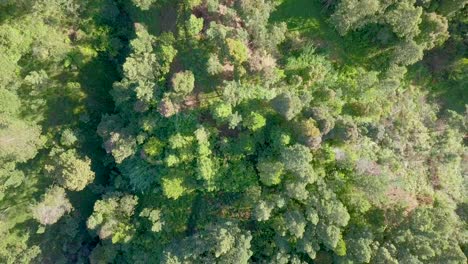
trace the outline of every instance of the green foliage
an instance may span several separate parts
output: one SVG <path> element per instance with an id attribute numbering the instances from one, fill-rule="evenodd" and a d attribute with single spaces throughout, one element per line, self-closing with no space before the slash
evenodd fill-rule
<path id="1" fill-rule="evenodd" d="M 394 47 L 394 51 L 386 50 L 379 47 L 382 51 L 379 54 L 384 54 L 388 59 L 395 56 L 402 58 L 390 60 L 390 64 L 397 63 L 405 66 L 413 64 L 422 59 L 422 51 L 425 49 L 431 49 L 445 42 L 448 38 L 447 31 L 447 16 L 450 16 L 451 12 L 455 12 L 458 8 L 453 9 L 441 15 L 432 12 L 439 7 L 450 6 L 453 1 L 447 1 L 451 4 L 441 4 L 437 1 L 428 0 L 423 2 L 410 0 L 406 1 L 384 1 L 370 0 L 366 1 L 348 0 L 343 0 L 338 2 L 335 10 L 331 17 L 331 21 L 342 37 L 352 31 L 360 30 L 366 34 L 378 34 L 372 41 L 378 40 L 385 45 L 390 45 Z M 405 61 L 403 57 L 409 57 Z"/>
<path id="2" fill-rule="evenodd" d="M 265 126 L 266 124 L 266 119 L 260 114 L 255 112 L 251 112 L 245 119 L 244 122 L 243 121 L 245 127 L 252 131 L 255 131 Z"/>
<path id="3" fill-rule="evenodd" d="M 21 103 L 17 95 L 14 93 L 5 89 L 1 89 L 3 90 L 0 90 L 0 114 L 10 115 L 14 115 L 18 113 L 19 109 L 20 109 Z"/>
<path id="4" fill-rule="evenodd" d="M 283 116 L 288 120 L 292 119 L 301 112 L 303 106 L 301 101 L 299 97 L 295 95 L 288 93 L 283 93 L 276 97 L 272 102 L 272 106 L 277 112 Z"/>
<path id="5" fill-rule="evenodd" d="M 142 159 L 134 157 L 123 161 L 118 167 L 124 177 L 129 180 L 130 185 L 134 191 L 145 192 L 153 185 L 159 175 L 157 170 L 147 162 L 148 158 Z M 151 161 L 151 158 L 148 159 Z"/>
<path id="6" fill-rule="evenodd" d="M 192 9 L 197 6 L 199 6 L 202 2 L 202 0 L 184 0 L 185 5 L 186 4 L 188 8 Z"/>
<path id="7" fill-rule="evenodd" d="M 368 0 L 364 1 L 354 0 L 344 0 L 339 2 L 334 13 L 331 18 L 336 27 L 338 31 L 341 35 L 345 35 L 348 31 L 357 29 L 363 26 L 363 20 L 369 16 L 375 15 L 379 11 L 380 7 L 379 1 L 375 0 Z"/>
<path id="8" fill-rule="evenodd" d="M 236 63 L 242 63 L 246 61 L 249 57 L 248 50 L 245 44 L 241 42 L 242 41 L 236 39 L 228 38 L 226 41 L 228 48 L 229 54 Z"/>
<path id="9" fill-rule="evenodd" d="M 0 133 L 0 161 L 5 162 L 9 161 L 24 162 L 32 158 L 36 155 L 39 148 L 43 145 L 44 141 L 41 135 L 40 127 L 26 122 L 20 119 L 9 117 L 10 116 L 0 115 L 0 124 L 1 128 Z"/>
<path id="10" fill-rule="evenodd" d="M 151 223 L 151 231 L 156 232 L 160 232 L 162 228 L 163 223 L 161 220 L 161 211 L 157 209 L 152 209 L 146 208 L 142 210 L 142 211 L 139 215 L 140 217 L 144 217 L 148 219 Z"/>
<path id="11" fill-rule="evenodd" d="M 121 163 L 127 158 L 134 154 L 136 146 L 135 140 L 131 137 L 118 133 L 114 133 L 112 132 L 109 139 L 105 143 L 104 141 L 104 146 L 107 152 L 112 154 L 116 162 L 117 163 Z"/>
<path id="12" fill-rule="evenodd" d="M 283 174 L 284 169 L 284 165 L 282 163 L 278 162 L 272 162 L 268 161 L 264 160 L 266 161 L 260 161 L 257 166 L 258 172 L 259 170 L 259 175 L 261 182 L 267 186 L 269 186 L 278 185 L 281 181 L 281 177 Z"/>
<path id="13" fill-rule="evenodd" d="M 190 71 L 183 71 L 185 72 L 180 72 L 175 74 L 172 79 L 172 86 L 175 92 L 184 95 L 186 95 L 192 92 L 194 88 L 195 78 L 192 72 Z"/>
<path id="14" fill-rule="evenodd" d="M 216 172 L 215 164 L 211 158 L 212 152 L 210 148 L 209 135 L 207 131 L 202 127 L 195 131 L 195 137 L 197 140 L 198 145 L 197 152 L 197 167 L 196 171 L 198 180 L 199 178 L 205 181 L 208 187 L 208 191 L 212 189 L 212 182 Z"/>
<path id="15" fill-rule="evenodd" d="M 252 238 L 249 232 L 242 231 L 232 223 L 228 222 L 226 223 L 213 226 L 181 241 L 165 250 L 162 261 L 162 263 L 179 263 L 185 261 L 203 263 L 248 263 L 249 259 L 252 254 L 250 242 Z"/>
<path id="16" fill-rule="evenodd" d="M 210 54 L 210 56 L 207 62 L 207 72 L 212 75 L 215 75 L 221 73 L 223 70 L 223 66 L 220 62 L 218 56 L 215 54 Z"/>
<path id="17" fill-rule="evenodd" d="M 417 40 L 425 45 L 426 45 L 425 49 L 433 49 L 434 47 L 442 45 L 449 37 L 448 26 L 448 22 L 446 18 L 435 13 L 425 13 L 422 19 L 421 27 L 421 33 L 418 37 Z"/>
<path id="18" fill-rule="evenodd" d="M 314 182 L 315 180 L 313 169 L 310 163 L 312 161 L 313 157 L 308 148 L 303 145 L 297 144 L 289 147 L 283 150 L 281 154 L 281 160 L 285 167 L 285 169 L 289 171 L 308 183 Z"/>
<path id="19" fill-rule="evenodd" d="M 405 248 L 406 254 L 395 257 L 400 261 L 405 261 L 410 259 L 416 261 L 425 261 L 429 263 L 436 263 L 442 259 L 454 263 L 461 263 L 466 261 L 466 257 L 462 252 L 456 241 L 456 236 L 452 233 L 454 228 L 457 224 L 452 221 L 457 221 L 452 214 L 441 208 L 423 208 L 417 209 L 414 213 L 408 220 L 408 222 L 403 224 L 399 230 L 395 230 L 392 240 L 393 245 L 399 251 Z"/>
<path id="20" fill-rule="evenodd" d="M 80 191 L 84 189 L 87 185 L 93 181 L 95 177 L 95 173 L 91 169 L 91 160 L 86 157 L 83 159 L 79 158 L 74 148 L 66 151 L 55 150 L 60 153 L 53 154 L 55 160 L 53 164 L 46 166 L 46 170 L 51 173 L 60 185 L 69 190 L 76 191 Z"/>
<path id="21" fill-rule="evenodd" d="M 173 199 L 177 199 L 187 192 L 187 188 L 183 186 L 183 181 L 180 177 L 175 178 L 171 178 L 167 177 L 169 178 L 163 178 L 162 181 L 162 186 L 164 195 L 168 198 Z"/>
<path id="22" fill-rule="evenodd" d="M 142 10 L 149 10 L 152 5 L 154 4 L 159 0 L 132 0 L 133 4 Z"/>
<path id="23" fill-rule="evenodd" d="M 418 46 L 414 41 L 407 41 L 409 42 L 402 43 L 401 46 L 397 47 L 398 48 L 395 53 L 393 58 L 393 62 L 396 64 L 406 66 L 414 63 L 420 60 L 423 56 L 423 51 L 422 47 Z"/>
<path id="24" fill-rule="evenodd" d="M 450 0 L 448 1 L 438 1 L 438 11 L 442 14 L 448 16 L 452 16 L 458 11 L 462 10 L 468 3 L 468 1 L 464 0 Z"/>
<path id="25" fill-rule="evenodd" d="M 111 193 L 96 202 L 94 206 L 94 211 L 87 221 L 87 227 L 93 231 L 94 229 L 101 239 L 112 238 L 112 243 L 127 242 L 132 238 L 134 230 L 130 222 L 135 210 L 138 201 L 137 197 L 120 193 Z"/>
<path id="26" fill-rule="evenodd" d="M 213 116 L 218 122 L 222 122 L 228 119 L 232 114 L 232 109 L 231 105 L 224 103 L 223 104 L 222 102 L 215 105 L 214 104 L 213 111 Z"/>
<path id="27" fill-rule="evenodd" d="M 28 246 L 29 234 L 17 234 L 5 233 L 5 237 L 2 241 L 0 248 L 0 258 L 2 262 L 9 263 L 21 262 L 26 263 L 34 261 L 41 253 L 40 247 L 36 245 L 32 246 Z"/>
<path id="28" fill-rule="evenodd" d="M 299 129 L 299 133 L 300 133 L 299 137 L 303 143 L 304 144 L 309 147 L 314 149 L 320 146 L 322 140 L 321 137 L 321 133 L 319 129 L 317 128 L 315 120 L 311 119 L 308 119 L 300 123 Z"/>
<path id="29" fill-rule="evenodd" d="M 37 220 L 40 224 L 45 225 L 51 225 L 55 223 L 65 214 L 70 212 L 73 208 L 71 204 L 67 198 L 64 189 L 56 186 L 55 186 L 47 190 L 41 201 L 32 207 L 33 218 Z"/>
<path id="30" fill-rule="evenodd" d="M 144 144 L 143 149 L 147 155 L 148 155 L 151 157 L 155 157 L 159 156 L 162 152 L 164 148 L 164 143 L 157 138 L 155 137 L 150 137 L 147 142 Z"/>
<path id="31" fill-rule="evenodd" d="M 0 1 L 0 263 L 396 263 L 465 263 L 467 250 L 465 185 L 467 113 L 464 104 L 467 77 L 464 38 L 466 0 L 456 1 L 422 0 L 338 0 L 334 1 L 274 0 L 92 1 L 21 1 Z"/>
<path id="32" fill-rule="evenodd" d="M 190 17 L 187 21 L 185 25 L 185 29 L 186 33 L 189 37 L 195 37 L 202 31 L 203 27 L 203 18 L 197 18 L 196 16 L 192 15 L 190 15 Z"/>
<path id="33" fill-rule="evenodd" d="M 420 33 L 418 26 L 421 22 L 422 8 L 413 6 L 409 1 L 403 1 L 398 3 L 395 8 L 385 14 L 385 22 L 389 24 L 392 28 L 393 32 L 400 38 L 409 39 L 414 37 Z"/>
<path id="34" fill-rule="evenodd" d="M 78 139 L 74 132 L 70 129 L 65 129 L 62 133 L 61 135 L 60 142 L 63 146 L 70 147 L 77 143 Z"/>

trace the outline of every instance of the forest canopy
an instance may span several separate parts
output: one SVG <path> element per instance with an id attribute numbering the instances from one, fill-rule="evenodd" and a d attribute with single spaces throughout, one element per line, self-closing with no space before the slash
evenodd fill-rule
<path id="1" fill-rule="evenodd" d="M 0 263 L 233 263 L 313 263 L 460 264 L 468 262 L 468 54 L 468 0 L 5 0 L 0 2 L 0 238 Z"/>

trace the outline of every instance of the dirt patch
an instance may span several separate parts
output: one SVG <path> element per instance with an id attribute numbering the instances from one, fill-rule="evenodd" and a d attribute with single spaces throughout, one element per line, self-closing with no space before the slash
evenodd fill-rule
<path id="1" fill-rule="evenodd" d="M 393 187 L 388 190 L 386 194 L 389 199 L 392 203 L 402 203 L 406 205 L 406 208 L 405 213 L 409 213 L 415 209 L 419 204 L 418 200 L 415 196 L 415 195 L 400 188 L 396 187 Z"/>

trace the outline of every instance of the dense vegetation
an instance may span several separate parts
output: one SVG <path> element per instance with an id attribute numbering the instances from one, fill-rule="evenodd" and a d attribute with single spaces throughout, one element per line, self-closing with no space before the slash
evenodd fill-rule
<path id="1" fill-rule="evenodd" d="M 0 263 L 344 263 L 416 264 L 421 263 L 466 263 L 468 254 L 467 144 L 468 114 L 467 0 L 4 0 L 0 2 L 0 238 Z"/>

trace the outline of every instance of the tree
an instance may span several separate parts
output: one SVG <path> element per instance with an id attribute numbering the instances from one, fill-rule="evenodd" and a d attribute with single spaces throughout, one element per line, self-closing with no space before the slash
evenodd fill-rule
<path id="1" fill-rule="evenodd" d="M 419 0 L 329 0 L 332 25 L 342 37 L 330 33 L 317 9 L 321 4 L 304 1 L 260 0 L 134 0 L 130 1 L 26 0 L 0 0 L 0 199 L 0 263 L 253 263 L 465 263 L 467 243 L 464 180 L 466 158 L 464 142 L 468 120 L 457 103 L 463 104 L 467 60 L 463 60 L 464 32 L 463 1 Z M 429 52 L 425 60 L 407 71 L 406 67 L 423 58 L 424 52 L 444 43 L 450 34 L 449 46 Z M 101 138 L 94 137 L 99 116 L 105 112 L 96 132 Z M 93 182 L 94 174 L 109 174 Z M 88 214 L 87 229 L 80 225 Z M 77 213 L 69 214 L 71 205 L 71 199 Z M 99 143 L 109 155 L 99 152 Z M 46 167 L 51 177 L 43 177 Z"/>
<path id="2" fill-rule="evenodd" d="M 247 46 L 241 41 L 237 39 L 228 38 L 227 37 L 226 42 L 228 49 L 229 54 L 234 61 L 235 63 L 240 64 L 248 60 L 249 56 L 249 52 Z"/>
<path id="3" fill-rule="evenodd" d="M 303 107 L 302 103 L 299 97 L 295 95 L 288 93 L 283 93 L 279 95 L 273 100 L 272 101 L 272 106 L 277 112 L 283 116 L 288 120 L 292 119 L 302 111 L 302 107 Z"/>
<path id="4" fill-rule="evenodd" d="M 182 95 L 186 95 L 190 93 L 191 93 L 194 88 L 195 78 L 192 72 L 190 71 L 186 71 L 182 72 L 179 72 L 174 75 L 172 79 L 172 86 L 175 92 Z"/>
<path id="5" fill-rule="evenodd" d="M 257 164 L 257 168 L 259 172 L 259 176 L 262 183 L 268 186 L 278 185 L 281 181 L 281 177 L 283 176 L 284 166 L 281 162 L 264 160 L 262 160 Z"/>
<path id="6" fill-rule="evenodd" d="M 161 211 L 157 209 L 156 209 L 144 208 L 139 215 L 141 217 L 147 218 L 150 221 L 151 225 L 151 231 L 154 232 L 160 232 L 162 228 L 163 223 L 164 224 L 161 219 Z"/>
<path id="7" fill-rule="evenodd" d="M 336 121 L 335 126 L 328 136 L 338 141 L 339 142 L 344 142 L 355 141 L 359 135 L 358 133 L 358 129 L 356 125 L 351 118 L 346 118 L 346 117 L 340 119 Z"/>
<path id="8" fill-rule="evenodd" d="M 234 112 L 229 118 L 229 129 L 235 129 L 242 121 L 243 120 L 241 115 L 237 112 Z"/>
<path id="9" fill-rule="evenodd" d="M 221 102 L 219 103 L 214 105 L 213 108 L 212 112 L 213 116 L 216 120 L 216 121 L 221 122 L 227 121 L 228 119 L 232 114 L 232 106 L 223 102 Z"/>
<path id="10" fill-rule="evenodd" d="M 301 139 L 302 143 L 311 148 L 311 149 L 315 149 L 319 147 L 322 141 L 320 130 L 316 127 L 316 123 L 314 119 L 309 119 L 302 121 L 299 125 L 299 138 Z"/>
<path id="11" fill-rule="evenodd" d="M 50 225 L 55 223 L 65 214 L 70 212 L 73 208 L 67 197 L 64 189 L 58 186 L 54 186 L 47 190 L 43 197 L 41 202 L 33 206 L 32 210 L 33 218 L 37 220 L 40 224 L 45 225 Z"/>
<path id="12" fill-rule="evenodd" d="M 306 220 L 300 211 L 289 211 L 284 214 L 284 220 L 287 224 L 287 228 L 290 233 L 295 237 L 298 238 L 302 238 L 304 234 L 306 225 L 307 224 Z"/>
<path id="13" fill-rule="evenodd" d="M 168 97 L 164 97 L 160 102 L 158 108 L 158 112 L 163 116 L 167 118 L 168 118 L 178 113 L 180 109 L 180 107 L 179 105 L 175 103 Z"/>
<path id="14" fill-rule="evenodd" d="M 395 34 L 399 37 L 405 39 L 411 39 L 420 33 L 418 25 L 421 23 L 421 16 L 423 11 L 421 7 L 415 7 L 411 2 L 407 1 L 402 1 L 398 2 L 395 8 L 385 13 L 384 16 L 385 22 L 391 26 Z"/>
<path id="15" fill-rule="evenodd" d="M 361 27 L 366 24 L 366 18 L 374 15 L 381 9 L 379 1 L 375 0 L 366 0 L 362 1 L 356 0 L 342 0 L 338 4 L 334 13 L 331 18 L 340 35 L 345 35 L 348 31 L 357 29 Z"/>
<path id="16" fill-rule="evenodd" d="M 422 59 L 423 55 L 423 48 L 415 42 L 411 40 L 402 43 L 396 47 L 392 61 L 393 63 L 398 65 L 407 66 L 413 64 L 418 61 Z"/>
<path id="17" fill-rule="evenodd" d="M 349 227 L 348 232 L 343 241 L 346 246 L 346 254 L 341 256 L 343 257 L 339 259 L 345 259 L 349 261 L 364 263 L 370 263 L 373 255 L 373 251 L 372 244 L 375 243 L 373 235 L 368 226 L 362 225 L 363 226 L 353 225 Z"/>
<path id="18" fill-rule="evenodd" d="M 270 14 L 274 9 L 277 3 L 273 1 L 242 1 L 237 3 L 235 6 L 237 12 L 243 21 L 248 32 L 251 36 L 251 45 L 258 50 L 264 50 L 270 53 L 276 51 L 276 47 L 285 39 L 285 33 L 287 28 L 285 23 L 273 24 L 275 23 L 269 23 Z"/>
<path id="19" fill-rule="evenodd" d="M 306 146 L 299 144 L 295 144 L 295 145 L 285 148 L 281 154 L 281 161 L 284 165 L 285 169 L 293 173 L 302 180 L 306 180 L 305 184 L 306 183 L 311 183 L 316 180 L 314 174 L 313 169 L 310 163 L 312 161 L 313 157 L 309 150 Z"/>
<path id="20" fill-rule="evenodd" d="M 14 263 L 18 262 L 25 263 L 29 263 L 35 261 L 41 255 L 41 251 L 40 247 L 36 245 L 32 246 L 27 245 L 30 238 L 30 233 L 22 234 L 18 234 L 18 232 L 11 233 L 9 232 L 4 232 L 4 238 L 0 243 L 0 261 L 7 263 Z"/>
<path id="21" fill-rule="evenodd" d="M 199 6 L 202 2 L 202 0 L 184 0 L 184 2 L 187 6 L 189 9 L 193 9 L 194 7 Z"/>
<path id="22" fill-rule="evenodd" d="M 96 245 L 96 246 L 92 251 L 89 257 L 90 264 L 107 263 L 114 261 L 116 257 L 119 252 L 118 250 L 118 246 L 104 240 L 100 243 Z"/>
<path id="23" fill-rule="evenodd" d="M 24 162 L 32 158 L 36 155 L 38 150 L 42 147 L 44 140 L 41 136 L 40 126 L 28 123 L 20 119 L 9 117 L 4 115 L 0 115 L 0 161 L 7 161 Z"/>
<path id="24" fill-rule="evenodd" d="M 207 72 L 211 75 L 215 75 L 223 72 L 224 69 L 222 64 L 221 64 L 217 54 L 210 54 L 210 56 L 207 62 Z"/>
<path id="25" fill-rule="evenodd" d="M 390 235 L 392 244 L 386 244 L 382 250 L 384 252 L 389 252 L 391 256 L 387 254 L 386 258 L 396 258 L 400 262 L 412 260 L 414 262 L 421 262 L 436 263 L 442 260 L 452 263 L 461 263 L 466 262 L 467 258 L 463 253 L 457 240 L 458 236 L 453 233 L 458 220 L 453 214 L 440 207 L 428 208 L 429 207 L 416 209 L 412 216 Z M 391 254 L 396 252 L 401 253 L 397 255 Z M 396 249 L 392 251 L 392 246 Z"/>
<path id="26" fill-rule="evenodd" d="M 456 12 L 463 9 L 468 2 L 467 0 L 448 0 L 446 1 L 442 1 L 438 2 L 439 6 L 438 7 L 439 12 L 443 15 L 449 17 L 453 16 Z"/>
<path id="27" fill-rule="evenodd" d="M 318 127 L 322 135 L 325 135 L 329 133 L 333 128 L 335 124 L 335 120 L 328 109 L 325 107 L 313 107 L 308 111 L 313 119 L 317 122 Z"/>
<path id="28" fill-rule="evenodd" d="M 143 159 L 139 157 L 133 157 L 123 161 L 118 167 L 123 177 L 129 180 L 130 186 L 132 187 L 133 191 L 145 193 L 151 188 L 156 181 L 158 177 L 158 171 L 156 167 L 147 161 L 147 159 Z"/>
<path id="29" fill-rule="evenodd" d="M 149 10 L 151 6 L 157 2 L 159 0 L 132 0 L 133 4 L 138 7 L 142 10 Z"/>
<path id="30" fill-rule="evenodd" d="M 115 132 L 111 132 L 108 140 L 104 142 L 104 147 L 107 153 L 111 153 L 117 163 L 121 163 L 127 158 L 133 155 L 135 151 L 136 147 L 136 142 L 133 138 L 122 133 Z"/>
<path id="31" fill-rule="evenodd" d="M 448 22 L 446 18 L 435 13 L 424 13 L 422 17 L 422 22 L 420 28 L 422 33 L 416 38 L 418 43 L 420 43 L 425 46 L 425 49 L 428 50 L 441 45 L 449 38 L 448 26 Z"/>
<path id="32" fill-rule="evenodd" d="M 183 184 L 183 179 L 179 177 L 175 178 L 166 177 L 162 179 L 162 186 L 164 195 L 168 198 L 173 199 L 177 199 L 183 195 L 184 195 L 187 190 L 187 189 Z"/>
<path id="33" fill-rule="evenodd" d="M 246 127 L 250 130 L 254 132 L 263 127 L 266 125 L 266 119 L 260 114 L 255 112 L 251 112 L 244 120 L 244 126 Z"/>
<path id="34" fill-rule="evenodd" d="M 143 149 L 145 153 L 146 154 L 151 157 L 156 157 L 162 154 L 165 145 L 162 141 L 155 137 L 150 137 L 152 138 L 149 138 L 145 144 L 144 143 Z"/>
<path id="35" fill-rule="evenodd" d="M 21 104 L 21 103 L 16 93 L 10 91 L 5 89 L 1 89 L 3 90 L 0 90 L 0 115 L 6 115 L 10 116 L 17 115 L 19 111 Z"/>
<path id="36" fill-rule="evenodd" d="M 254 212 L 256 220 L 259 221 L 266 221 L 270 219 L 272 211 L 273 211 L 275 205 L 273 204 L 275 203 L 264 201 L 260 201 L 257 205 Z"/>
<path id="37" fill-rule="evenodd" d="M 78 140 L 78 139 L 75 133 L 70 129 L 65 129 L 62 133 L 61 135 L 60 142 L 63 146 L 70 147 L 72 147 Z"/>
<path id="38" fill-rule="evenodd" d="M 216 173 L 215 164 L 211 157 L 212 156 L 212 152 L 210 148 L 209 135 L 208 131 L 203 127 L 201 127 L 196 130 L 194 134 L 198 144 L 197 149 L 197 169 L 196 167 L 197 178 L 203 180 L 205 183 L 205 185 L 209 191 L 212 191 L 214 187 L 213 179 Z"/>
<path id="39" fill-rule="evenodd" d="M 433 11 L 438 8 L 438 1 L 415 1 L 411 0 L 399 1 L 386 1 L 368 0 L 364 1 L 354 0 L 342 0 L 337 5 L 335 11 L 331 16 L 331 20 L 340 34 L 344 36 L 350 31 L 361 30 L 362 35 L 366 31 L 370 33 L 380 27 L 377 38 L 387 45 L 391 44 L 394 48 L 384 52 L 385 56 L 379 56 L 383 59 L 386 56 L 393 57 L 389 64 L 394 64 L 406 66 L 413 64 L 421 59 L 423 54 L 423 49 L 430 49 L 444 42 L 448 36 L 444 17 L 429 12 L 429 10 Z M 392 31 L 396 37 L 395 39 L 390 31 Z"/>
<path id="40" fill-rule="evenodd" d="M 132 112 L 138 107 L 142 113 L 148 109 L 148 105 L 154 102 L 158 87 L 157 82 L 165 79 L 170 70 L 170 66 L 177 53 L 172 45 L 174 41 L 174 36 L 170 33 L 162 34 L 158 39 L 150 34 L 144 25 L 135 22 L 135 29 L 137 37 L 131 41 L 132 52 L 123 65 L 124 78 L 119 82 L 114 83 L 111 92 L 117 107 L 128 113 Z"/>
<path id="41" fill-rule="evenodd" d="M 134 228 L 130 221 L 134 213 L 136 205 L 138 204 L 138 199 L 137 197 L 121 193 L 111 193 L 105 195 L 102 200 L 97 201 L 94 206 L 94 211 L 87 221 L 87 227 L 92 230 L 95 230 L 101 239 L 111 238 L 113 243 L 127 242 L 133 237 Z"/>
<path id="42" fill-rule="evenodd" d="M 58 181 L 58 183 L 68 190 L 76 191 L 80 191 L 84 189 L 87 185 L 93 181 L 95 177 L 95 173 L 91 169 L 91 161 L 87 156 L 83 159 L 80 158 L 74 149 L 69 149 L 69 150 L 61 152 L 58 149 L 59 154 L 53 155 L 56 159 L 53 164 L 46 167 L 47 171 L 53 174 L 53 175 Z"/>
<path id="43" fill-rule="evenodd" d="M 342 237 L 341 233 L 343 228 L 348 224 L 350 217 L 346 207 L 339 201 L 334 193 L 326 187 L 319 185 L 318 194 L 316 191 L 309 200 L 309 210 L 317 214 L 319 220 L 316 224 L 317 226 L 316 232 L 317 236 L 324 245 L 330 249 L 336 250 Z"/>
<path id="44" fill-rule="evenodd" d="M 15 191 L 15 188 L 19 187 L 22 184 L 26 177 L 22 171 L 17 169 L 17 164 L 13 162 L 9 162 L 5 163 L 0 163 L 3 166 L 0 170 L 0 179 L 2 183 L 0 186 L 0 201 L 1 201 L 7 196 L 9 191 Z"/>
<path id="45" fill-rule="evenodd" d="M 192 14 L 186 22 L 185 25 L 185 31 L 187 36 L 193 38 L 199 35 L 203 28 L 203 24 L 204 22 L 203 18 L 198 18 Z"/>
<path id="46" fill-rule="evenodd" d="M 225 102 L 235 106 L 245 101 L 250 100 L 258 99 L 259 100 L 269 100 L 273 99 L 276 95 L 276 91 L 274 89 L 270 89 L 265 86 L 257 85 L 248 85 L 244 84 L 239 81 L 224 81 L 222 90 L 223 94 L 222 95 Z"/>
<path id="47" fill-rule="evenodd" d="M 247 264 L 253 252 L 250 249 L 250 244 L 252 237 L 248 231 L 244 231 L 240 229 L 234 224 L 230 222 L 211 226 L 200 232 L 184 239 L 172 245 L 164 250 L 162 263 L 180 263 L 183 261 L 187 262 L 206 263 L 232 263 Z"/>

